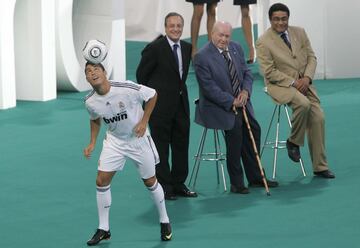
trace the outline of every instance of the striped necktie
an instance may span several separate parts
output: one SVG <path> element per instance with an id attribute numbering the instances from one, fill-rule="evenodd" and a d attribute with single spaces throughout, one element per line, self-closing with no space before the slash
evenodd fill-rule
<path id="1" fill-rule="evenodd" d="M 227 63 L 227 64 L 229 71 L 231 82 L 232 86 L 233 94 L 235 97 L 238 95 L 239 91 L 239 87 L 240 83 L 238 75 L 234 64 L 232 60 L 230 59 L 229 52 L 228 50 L 224 50 L 222 53 Z"/>
<path id="2" fill-rule="evenodd" d="M 287 46 L 288 46 L 290 50 L 292 50 L 290 41 L 288 40 L 287 35 L 284 31 L 283 33 L 280 34 L 282 35 L 280 35 L 283 40 Z"/>

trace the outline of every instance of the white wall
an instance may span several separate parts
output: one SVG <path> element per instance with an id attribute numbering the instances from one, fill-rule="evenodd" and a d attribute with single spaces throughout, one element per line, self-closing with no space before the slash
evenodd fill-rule
<path id="1" fill-rule="evenodd" d="M 360 22 L 360 0 L 344 0 L 340 1 L 336 0 L 327 0 L 326 3 L 325 28 L 324 37 L 325 78 L 349 78 L 360 77 L 360 50 L 359 46 L 360 42 L 360 30 L 359 26 Z"/>
<path id="2" fill-rule="evenodd" d="M 184 18 L 185 23 L 182 38 L 190 38 L 190 27 L 193 10 L 193 4 L 185 1 L 186 0 L 142 0 L 140 5 L 138 1 L 129 0 L 125 0 L 126 37 L 127 40 L 142 41 L 149 41 L 155 38 L 160 33 L 164 33 L 164 19 L 167 13 L 172 12 L 176 12 L 182 15 Z M 218 2 L 217 15 L 217 19 L 227 21 L 232 23 L 233 27 L 237 27 L 241 26 L 240 19 L 240 6 L 234 6 L 232 0 Z M 206 8 L 205 8 L 200 29 L 200 35 L 207 33 L 206 28 Z M 255 5 L 251 5 L 251 14 L 255 23 L 257 19 L 257 10 Z"/>

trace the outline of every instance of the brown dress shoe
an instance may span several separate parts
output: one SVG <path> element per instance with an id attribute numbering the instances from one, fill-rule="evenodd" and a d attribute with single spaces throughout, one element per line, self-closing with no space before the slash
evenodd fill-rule
<path id="1" fill-rule="evenodd" d="M 288 150 L 288 155 L 291 160 L 295 162 L 299 162 L 301 157 L 300 153 L 299 146 L 293 143 L 288 140 L 286 142 L 287 152 Z"/>

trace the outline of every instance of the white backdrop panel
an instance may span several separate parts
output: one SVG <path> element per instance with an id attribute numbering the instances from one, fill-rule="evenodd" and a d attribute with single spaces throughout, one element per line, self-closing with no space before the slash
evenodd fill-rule
<path id="1" fill-rule="evenodd" d="M 341 1 L 335 0 L 327 0 L 325 33 L 325 74 L 326 78 L 349 78 L 360 77 L 360 28 L 358 27 L 360 22 L 360 0 L 345 0 Z"/>
<path id="2" fill-rule="evenodd" d="M 176 12 L 180 14 L 184 17 L 185 23 L 182 38 L 190 38 L 190 27 L 193 10 L 193 4 L 185 1 L 186 0 L 142 0 L 140 5 L 139 1 L 125 0 L 126 32 L 126 40 L 143 41 L 149 41 L 155 38 L 160 33 L 164 33 L 164 19 L 167 13 L 172 12 Z M 234 6 L 232 0 L 227 0 L 218 3 L 217 14 L 217 19 L 227 21 L 231 23 L 235 27 L 241 26 L 240 13 L 240 6 Z M 206 28 L 206 6 L 204 12 L 200 29 L 200 35 L 207 33 Z M 257 19 L 256 16 L 257 10 L 255 5 L 251 5 L 251 14 L 255 24 Z"/>

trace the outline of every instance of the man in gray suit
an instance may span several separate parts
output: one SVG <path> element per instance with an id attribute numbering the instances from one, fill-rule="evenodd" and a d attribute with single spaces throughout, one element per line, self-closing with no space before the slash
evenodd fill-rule
<path id="1" fill-rule="evenodd" d="M 324 135 L 325 131 L 324 114 L 320 104 L 320 100 L 312 81 L 316 69 L 317 61 L 309 40 L 303 28 L 292 26 L 288 26 L 290 12 L 287 6 L 280 3 L 276 3 L 271 6 L 269 10 L 269 16 L 271 27 L 257 40 L 256 45 L 258 60 L 265 78 L 268 93 L 276 103 L 289 105 L 293 111 L 292 116 L 292 128 L 290 136 L 287 142 L 288 155 L 293 161 L 297 162 L 301 159 L 299 146 L 303 146 L 306 132 L 308 139 L 308 143 L 312 162 L 314 174 L 324 178 L 335 178 L 335 176 L 328 168 L 325 149 L 325 139 Z"/>
<path id="2" fill-rule="evenodd" d="M 197 116 L 207 128 L 225 130 L 225 140 L 226 146 L 227 166 L 231 184 L 231 192 L 235 193 L 246 194 L 250 192 L 244 183 L 244 177 L 241 164 L 242 160 L 247 179 L 249 186 L 263 186 L 261 174 L 257 164 L 256 157 L 252 147 L 249 134 L 244 122 L 241 108 L 245 107 L 248 114 L 250 124 L 258 149 L 259 149 L 261 129 L 254 116 L 252 105 L 250 100 L 253 80 L 251 72 L 246 65 L 243 51 L 239 44 L 231 41 L 232 28 L 229 23 L 218 21 L 214 25 L 211 35 L 211 40 L 195 55 L 194 62 L 196 76 L 199 84 L 199 100 L 196 111 Z M 279 183 L 267 180 L 269 187 L 276 187 Z"/>

